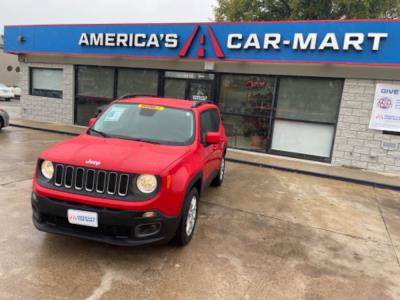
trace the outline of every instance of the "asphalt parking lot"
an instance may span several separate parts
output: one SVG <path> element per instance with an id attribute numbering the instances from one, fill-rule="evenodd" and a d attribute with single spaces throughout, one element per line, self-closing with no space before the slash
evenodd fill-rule
<path id="1" fill-rule="evenodd" d="M 0 218 L 2 222 L 0 233 L 0 299 L 308 299 L 400 299 L 400 193 L 342 182 L 237 164 L 229 163 L 224 185 L 218 189 L 210 188 L 203 194 L 199 221 L 194 238 L 189 246 L 182 249 L 168 245 L 142 248 L 124 248 L 39 232 L 32 226 L 30 202 L 31 181 L 36 158 L 42 150 L 68 136 L 11 127 L 0 132 Z"/>

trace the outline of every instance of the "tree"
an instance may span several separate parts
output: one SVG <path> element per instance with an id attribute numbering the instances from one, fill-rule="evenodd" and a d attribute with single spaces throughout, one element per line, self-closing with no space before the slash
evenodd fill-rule
<path id="1" fill-rule="evenodd" d="M 214 11 L 216 21 L 256 21 L 279 20 L 304 20 L 327 19 L 350 19 L 373 18 L 396 18 L 400 16 L 400 0 L 218 0 L 218 4 Z"/>

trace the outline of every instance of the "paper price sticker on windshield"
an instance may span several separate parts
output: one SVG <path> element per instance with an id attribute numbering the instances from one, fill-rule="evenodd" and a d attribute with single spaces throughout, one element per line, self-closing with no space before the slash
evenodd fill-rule
<path id="1" fill-rule="evenodd" d="M 139 108 L 149 109 L 161 111 L 165 109 L 165 107 L 161 106 L 152 105 L 146 104 L 139 104 L 139 106 L 138 104 Z"/>
<path id="2" fill-rule="evenodd" d="M 110 110 L 106 112 L 105 121 L 110 122 L 118 122 L 121 116 L 124 112 L 126 108 L 124 107 L 122 107 L 112 106 Z"/>

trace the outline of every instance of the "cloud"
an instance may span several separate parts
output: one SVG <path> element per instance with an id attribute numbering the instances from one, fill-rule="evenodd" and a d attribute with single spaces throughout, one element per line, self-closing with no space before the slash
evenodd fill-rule
<path id="1" fill-rule="evenodd" d="M 217 4 L 215 0 L 107 0 L 12 0 L 1 0 L 0 21 L 0 31 L 3 31 L 3 25 L 34 24 L 83 23 L 129 23 L 144 22 L 148 23 L 165 22 L 193 22 L 208 21 L 213 18 L 213 5 Z"/>

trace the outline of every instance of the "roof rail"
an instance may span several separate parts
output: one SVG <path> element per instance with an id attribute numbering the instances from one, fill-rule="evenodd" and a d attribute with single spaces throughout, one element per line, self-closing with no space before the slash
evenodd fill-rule
<path id="1" fill-rule="evenodd" d="M 192 108 L 195 108 L 200 106 L 204 104 L 215 104 L 214 102 L 206 100 L 205 101 L 201 100 L 197 100 L 199 101 L 195 101 L 192 105 Z"/>
<path id="2" fill-rule="evenodd" d="M 119 100 L 130 98 L 143 97 L 159 97 L 155 95 L 136 94 L 130 94 L 128 93 L 123 95 L 116 99 Z"/>

